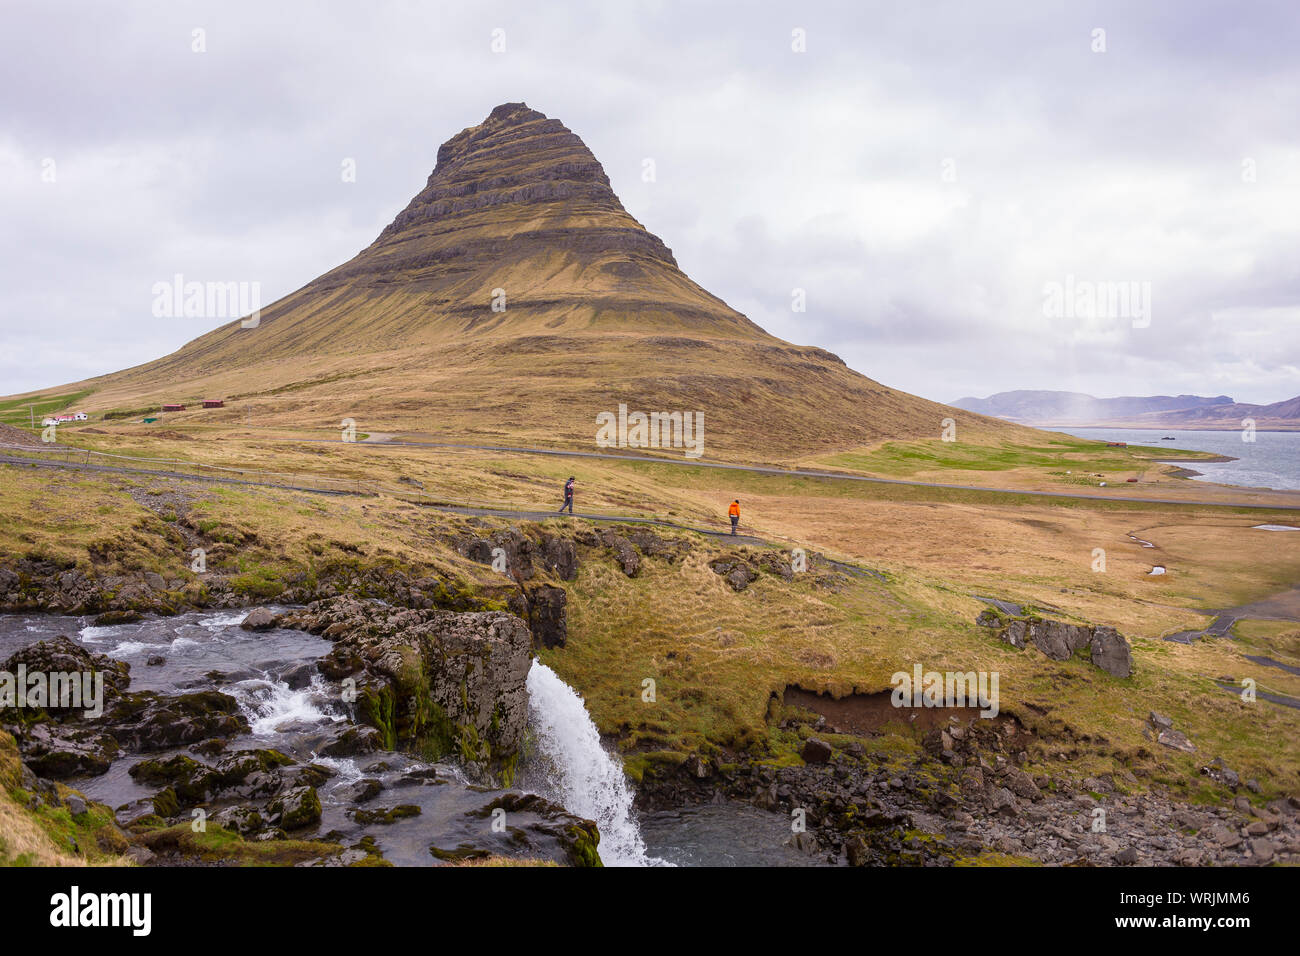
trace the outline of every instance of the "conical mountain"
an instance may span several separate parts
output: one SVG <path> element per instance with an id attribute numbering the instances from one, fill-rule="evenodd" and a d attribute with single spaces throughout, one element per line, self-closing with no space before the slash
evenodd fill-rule
<path id="1" fill-rule="evenodd" d="M 251 404 L 258 420 L 316 427 L 350 417 L 365 431 L 412 432 L 481 440 L 592 445 L 598 413 L 630 410 L 703 413 L 709 457 L 786 457 L 863 445 L 882 438 L 937 437 L 946 416 L 995 430 L 1011 427 L 880 386 L 821 349 L 790 345 L 768 334 L 683 274 L 666 245 L 625 212 L 600 164 L 575 133 L 522 103 L 500 105 L 480 124 L 444 142 L 426 186 L 368 248 L 262 311 L 256 328 L 234 320 L 157 361 L 83 383 L 96 390 L 87 407 L 110 408 L 220 396 L 232 407 L 205 415 L 217 421 Z"/>

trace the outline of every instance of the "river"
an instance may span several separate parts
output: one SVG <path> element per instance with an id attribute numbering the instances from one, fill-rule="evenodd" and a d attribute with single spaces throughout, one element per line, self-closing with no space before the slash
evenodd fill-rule
<path id="1" fill-rule="evenodd" d="M 334 737 L 332 728 L 351 719 L 337 693 L 317 674 L 305 683 L 293 673 L 326 653 L 332 645 L 323 638 L 285 628 L 256 633 L 240 629 L 246 610 L 218 610 L 144 619 L 135 623 L 96 627 L 90 617 L 31 614 L 0 614 L 0 662 L 29 644 L 63 634 L 91 651 L 125 661 L 131 666 L 131 691 L 149 690 L 170 695 L 215 688 L 233 696 L 250 725 L 250 733 L 230 741 L 227 750 L 275 749 L 300 762 L 326 766 L 334 775 L 318 787 L 323 816 L 315 834 L 329 834 L 345 846 L 370 836 L 388 861 L 403 866 L 438 865 L 430 850 L 471 846 L 505 854 L 518 853 L 507 833 L 495 838 L 477 811 L 503 792 L 469 779 L 453 762 L 429 763 L 396 752 L 350 757 L 321 757 L 316 750 Z M 599 825 L 601 861 L 608 866 L 809 864 L 809 859 L 782 843 L 790 828 L 786 817 L 737 803 L 638 816 L 619 758 L 605 746 L 579 695 L 551 670 L 535 660 L 528 678 L 530 747 L 519 768 L 515 789 L 534 792 Z M 140 785 L 128 772 L 144 756 L 156 759 L 194 751 L 178 748 L 160 753 L 124 754 L 102 775 L 69 780 L 67 784 L 116 809 L 121 824 L 151 811 L 155 787 Z M 381 810 L 396 805 L 419 807 L 420 814 L 385 824 L 356 822 L 357 790 L 363 780 L 377 780 L 383 789 L 364 807 Z"/>

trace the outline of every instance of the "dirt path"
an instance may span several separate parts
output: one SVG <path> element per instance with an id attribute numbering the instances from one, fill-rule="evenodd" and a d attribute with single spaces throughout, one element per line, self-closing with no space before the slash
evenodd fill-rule
<path id="1" fill-rule="evenodd" d="M 462 443 L 401 441 L 369 441 L 342 443 L 335 439 L 295 439 L 269 439 L 286 444 L 311 443 L 325 443 L 357 448 L 403 448 L 418 447 L 443 448 L 576 458 L 630 461 L 681 467 L 707 468 L 792 477 L 806 477 L 905 486 L 1075 500 L 1216 507 L 1245 508 L 1269 511 L 1300 511 L 1300 504 L 1272 504 L 1194 499 L 1172 499 L 1102 495 L 1015 489 L 897 479 L 816 470 L 651 457 L 642 455 L 616 454 L 518 446 L 497 446 Z"/>
<path id="2" fill-rule="evenodd" d="M 326 495 L 349 495 L 353 492 L 323 490 L 289 484 L 276 484 L 213 476 L 199 476 L 177 472 L 93 464 L 81 462 L 63 462 L 0 456 L 0 464 L 112 473 L 141 474 L 170 479 L 271 488 Z M 599 522 L 648 524 L 699 533 L 737 544 L 760 546 L 782 546 L 755 536 L 739 534 L 733 535 L 727 530 L 704 528 L 680 524 L 662 519 L 639 516 L 589 514 L 578 512 L 570 517 Z M 420 502 L 419 506 L 444 512 L 478 516 L 492 516 L 540 521 L 561 516 L 558 512 L 516 509 L 455 506 Z"/>

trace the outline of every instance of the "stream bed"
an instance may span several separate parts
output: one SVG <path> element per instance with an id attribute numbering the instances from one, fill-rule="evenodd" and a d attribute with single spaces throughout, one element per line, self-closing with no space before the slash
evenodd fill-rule
<path id="1" fill-rule="evenodd" d="M 333 774 L 318 786 L 322 821 L 305 838 L 327 834 L 347 847 L 369 836 L 390 863 L 403 866 L 438 865 L 431 848 L 452 852 L 469 848 L 518 855 L 518 833 L 494 832 L 486 805 L 506 791 L 476 783 L 451 762 L 427 763 L 396 751 L 343 757 L 319 756 L 319 750 L 353 719 L 339 695 L 311 666 L 332 647 L 328 640 L 295 630 L 245 631 L 239 627 L 246 610 L 216 610 L 147 618 L 135 623 L 95 627 L 92 618 L 41 614 L 0 614 L 0 663 L 27 645 L 63 634 L 86 649 L 130 664 L 130 690 L 177 694 L 216 689 L 234 697 L 251 731 L 230 741 L 226 751 L 276 749 L 299 763 L 323 766 Z M 600 826 L 600 855 L 605 865 L 812 865 L 816 862 L 783 842 L 790 832 L 786 817 L 736 803 L 658 812 L 639 818 L 632 805 L 633 795 L 616 757 L 602 743 L 579 695 L 549 669 L 536 660 L 528 677 L 530 746 L 519 767 L 514 789 L 537 794 Z M 147 754 L 124 752 L 104 774 L 65 781 L 91 798 L 115 808 L 121 824 L 151 811 L 156 787 L 140 785 L 128 772 L 137 761 L 194 753 L 181 747 Z M 399 806 L 420 811 L 387 823 L 357 822 L 355 810 L 381 811 Z"/>

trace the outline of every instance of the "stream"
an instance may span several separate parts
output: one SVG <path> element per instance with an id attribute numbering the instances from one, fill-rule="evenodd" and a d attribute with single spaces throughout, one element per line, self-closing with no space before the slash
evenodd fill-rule
<path id="1" fill-rule="evenodd" d="M 98 627 L 87 617 L 34 614 L 0 614 L 0 662 L 29 644 L 63 634 L 90 650 L 131 664 L 131 690 L 176 694 L 215 688 L 234 697 L 251 731 L 230 741 L 228 750 L 277 749 L 298 762 L 326 766 L 334 775 L 318 787 L 323 817 L 314 835 L 330 833 L 345 846 L 371 836 L 387 860 L 398 866 L 438 865 L 431 848 L 481 847 L 509 854 L 508 834 L 493 834 L 487 820 L 473 814 L 504 791 L 476 784 L 452 762 L 427 763 L 401 753 L 381 752 L 352 757 L 321 757 L 316 753 L 350 717 L 337 692 L 308 666 L 332 647 L 326 639 L 285 628 L 256 633 L 239 628 L 246 609 L 189 612 L 173 617 L 148 617 L 141 622 Z M 617 757 L 602 742 L 579 694 L 536 660 L 528 676 L 530 745 L 519 765 L 514 789 L 537 794 L 599 824 L 601 861 L 608 866 L 693 865 L 810 865 L 809 858 L 782 843 L 790 828 L 783 816 L 732 803 L 637 816 L 632 792 Z M 115 809 L 122 824 L 150 811 L 156 786 L 140 786 L 128 771 L 139 760 L 193 752 L 183 747 L 149 754 L 123 753 L 105 774 L 68 780 L 68 784 Z M 379 781 L 380 792 L 361 806 L 374 811 L 399 805 L 419 807 L 419 814 L 387 823 L 359 823 L 351 816 L 364 781 Z"/>

